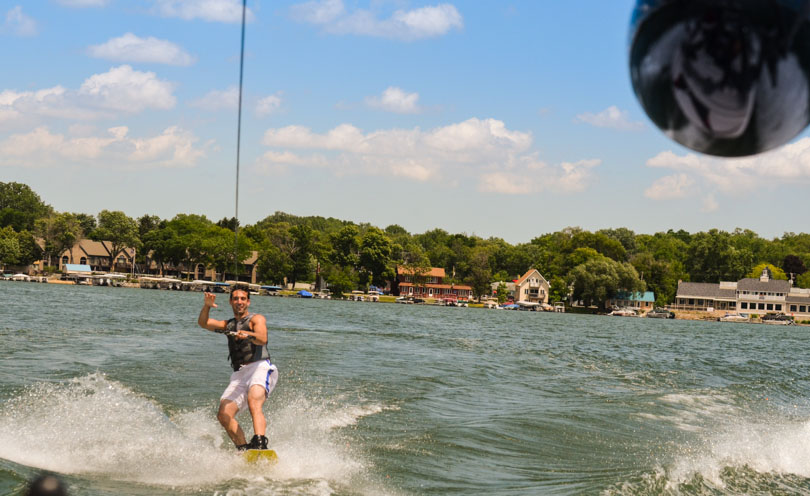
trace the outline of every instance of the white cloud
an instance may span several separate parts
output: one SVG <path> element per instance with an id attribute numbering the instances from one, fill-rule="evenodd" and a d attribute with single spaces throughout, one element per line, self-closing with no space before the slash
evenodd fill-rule
<path id="1" fill-rule="evenodd" d="M 169 109 L 175 106 L 176 99 L 172 93 L 174 89 L 174 84 L 159 80 L 153 72 L 144 72 L 133 70 L 128 64 L 110 69 L 107 73 L 93 75 L 84 81 L 78 91 L 79 96 L 91 99 L 93 103 L 107 109 L 133 113 L 149 108 L 156 109 Z"/>
<path id="2" fill-rule="evenodd" d="M 680 156 L 670 151 L 665 151 L 649 159 L 645 165 L 652 168 L 669 169 L 683 176 L 688 176 L 696 186 L 701 186 L 731 195 L 745 193 L 761 187 L 774 188 L 781 186 L 801 184 L 810 184 L 810 138 L 803 138 L 797 141 L 766 153 L 744 158 L 727 159 L 690 153 Z"/>
<path id="3" fill-rule="evenodd" d="M 282 103 L 281 94 L 279 91 L 278 93 L 261 98 L 257 103 L 255 109 L 255 113 L 260 116 L 265 116 L 274 113 L 280 109 Z"/>
<path id="4" fill-rule="evenodd" d="M 0 28 L 0 33 L 9 33 L 16 36 L 26 37 L 37 35 L 37 24 L 35 20 L 23 13 L 22 6 L 18 5 L 6 12 L 4 24 Z"/>
<path id="5" fill-rule="evenodd" d="M 57 4 L 58 3 L 65 6 L 72 7 L 82 8 L 87 7 L 102 7 L 108 4 L 110 0 L 57 0 Z"/>
<path id="6" fill-rule="evenodd" d="M 242 18 L 242 3 L 238 0 L 155 0 L 155 11 L 160 15 L 166 17 L 180 18 L 186 20 L 200 19 L 213 22 L 240 23 Z M 253 19 L 252 11 L 248 8 L 246 12 L 247 21 Z"/>
<path id="7" fill-rule="evenodd" d="M 209 92 L 201 98 L 190 102 L 189 105 L 209 111 L 230 110 L 235 111 L 238 109 L 239 97 L 238 87 L 232 86 L 224 90 L 213 90 Z"/>
<path id="8" fill-rule="evenodd" d="M 477 180 L 481 191 L 510 194 L 527 194 L 543 191 L 573 192 L 582 190 L 588 183 L 591 169 L 599 164 L 599 159 L 549 166 L 538 160 L 536 154 L 528 151 L 532 142 L 531 134 L 507 129 L 503 122 L 493 119 L 472 119 L 426 131 L 419 128 L 378 130 L 366 133 L 350 124 L 342 124 L 322 134 L 315 133 L 307 127 L 291 126 L 266 130 L 262 144 L 272 148 L 258 162 L 258 169 L 268 174 L 295 167 L 314 167 L 327 169 L 337 175 L 356 174 L 385 175 L 420 181 L 446 181 L 451 178 L 464 176 Z"/>
<path id="9" fill-rule="evenodd" d="M 292 6 L 291 10 L 293 17 L 301 21 L 317 24 L 327 24 L 346 14 L 345 8 L 342 0 L 314 0 Z"/>
<path id="10" fill-rule="evenodd" d="M 201 158 L 205 156 L 207 145 L 200 147 L 194 146 L 198 139 L 191 133 L 175 126 L 167 128 L 159 135 L 146 138 L 135 138 L 129 136 L 128 128 L 123 126 L 108 128 L 106 135 L 69 137 L 62 134 L 54 134 L 47 127 L 41 126 L 26 134 L 15 134 L 0 142 L 0 166 L 39 167 L 60 166 L 68 164 L 88 164 L 104 167 L 114 166 L 126 168 L 159 167 L 191 167 Z"/>
<path id="11" fill-rule="evenodd" d="M 693 193 L 694 180 L 685 174 L 676 174 L 657 179 L 650 187 L 645 190 L 644 195 L 645 197 L 656 200 L 662 200 L 683 198 Z"/>
<path id="12" fill-rule="evenodd" d="M 179 46 L 166 40 L 161 40 L 153 37 L 141 38 L 131 33 L 126 33 L 120 37 L 111 39 L 100 45 L 89 46 L 88 52 L 91 56 L 115 61 L 149 63 L 156 63 L 179 66 L 190 66 L 196 60 Z"/>
<path id="13" fill-rule="evenodd" d="M 418 104 L 419 97 L 418 93 L 406 93 L 400 88 L 392 86 L 386 89 L 380 96 L 368 97 L 365 100 L 368 106 L 391 112 L 407 114 L 418 113 L 421 109 Z"/>
<path id="14" fill-rule="evenodd" d="M 464 26 L 462 16 L 453 4 L 442 4 L 409 10 L 397 10 L 386 18 L 381 18 L 378 13 L 363 9 L 348 11 L 342 0 L 314 0 L 292 6 L 291 11 L 292 17 L 300 21 L 318 25 L 327 32 L 335 34 L 348 34 L 378 37 L 410 41 L 441 36 L 446 34 L 453 29 L 460 29 Z"/>
<path id="15" fill-rule="evenodd" d="M 615 106 L 611 106 L 606 109 L 596 114 L 590 113 L 585 113 L 577 115 L 577 120 L 594 126 L 622 130 L 639 130 L 644 128 L 643 122 L 632 122 L 627 111 L 621 110 Z"/>
<path id="16" fill-rule="evenodd" d="M 52 118 L 71 120 L 89 120 L 115 117 L 121 113 L 135 113 L 148 109 L 166 109 L 174 107 L 173 84 L 156 78 L 155 73 L 134 71 L 131 67 L 124 65 L 86 79 L 78 90 L 70 90 L 59 86 L 33 91 L 18 92 L 13 90 L 4 90 L 0 92 L 0 128 L 6 129 L 37 126 Z"/>
<path id="17" fill-rule="evenodd" d="M 549 192 L 569 194 L 584 191 L 592 180 L 591 169 L 601 164 L 601 159 L 588 159 L 575 162 L 565 162 L 552 166 L 538 160 L 536 154 L 521 157 L 500 170 L 483 174 L 479 182 L 479 191 L 505 194 L 522 195 Z"/>

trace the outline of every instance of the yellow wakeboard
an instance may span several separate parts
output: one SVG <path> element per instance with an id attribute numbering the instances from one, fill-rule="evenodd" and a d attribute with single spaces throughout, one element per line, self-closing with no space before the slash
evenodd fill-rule
<path id="1" fill-rule="evenodd" d="M 277 463 L 278 457 L 275 451 L 268 449 L 264 450 L 254 449 L 249 449 L 243 452 L 244 459 L 249 463 L 255 463 L 261 461 L 272 463 Z"/>

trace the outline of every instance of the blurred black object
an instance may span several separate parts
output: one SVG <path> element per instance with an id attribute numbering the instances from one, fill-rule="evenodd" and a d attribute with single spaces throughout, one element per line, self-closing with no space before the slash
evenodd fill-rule
<path id="1" fill-rule="evenodd" d="M 54 475 L 43 474 L 34 479 L 31 483 L 26 494 L 28 496 L 67 496 L 67 491 L 62 481 Z"/>
<path id="2" fill-rule="evenodd" d="M 631 24 L 630 70 L 634 91 L 651 120 L 674 140 L 699 152 L 722 156 L 741 156 L 759 153 L 787 142 L 804 129 L 810 121 L 810 89 L 808 83 L 810 64 L 810 0 L 637 0 Z"/>

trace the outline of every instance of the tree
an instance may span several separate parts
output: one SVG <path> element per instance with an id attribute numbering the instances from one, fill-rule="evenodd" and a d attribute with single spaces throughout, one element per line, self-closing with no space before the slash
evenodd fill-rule
<path id="1" fill-rule="evenodd" d="M 16 233 L 11 226 L 0 228 L 0 268 L 3 268 L 7 265 L 18 265 L 21 254 L 21 250 L 19 244 Z"/>
<path id="2" fill-rule="evenodd" d="M 792 274 L 793 276 L 797 276 L 805 273 L 807 269 L 803 261 L 798 256 L 790 254 L 784 257 L 782 265 L 782 268 L 786 274 Z"/>
<path id="3" fill-rule="evenodd" d="M 469 280 L 471 286 L 475 297 L 480 298 L 481 296 L 490 294 L 491 290 L 492 273 L 489 262 L 489 255 L 484 247 L 477 248 L 472 256 Z"/>
<path id="4" fill-rule="evenodd" d="M 18 233 L 24 230 L 33 231 L 37 220 L 44 218 L 52 214 L 53 210 L 50 206 L 43 203 L 39 196 L 25 184 L 13 182 L 5 183 L 0 181 L 0 228 L 10 226 Z"/>
<path id="5" fill-rule="evenodd" d="M 640 280 L 636 271 L 630 263 L 620 263 L 608 258 L 591 260 L 574 268 L 569 276 L 573 285 L 573 300 L 581 300 L 587 306 L 596 305 L 600 311 L 605 311 L 607 300 L 615 296 L 620 291 L 636 292 L 645 290 L 644 283 Z"/>
<path id="6" fill-rule="evenodd" d="M 496 293 L 496 297 L 499 305 L 503 304 L 507 300 L 508 296 L 508 291 L 506 285 L 502 282 L 497 286 Z"/>
<path id="7" fill-rule="evenodd" d="M 0 267 L 6 265 L 27 266 L 40 259 L 42 255 L 42 251 L 31 233 L 27 231 L 15 232 L 10 225 L 0 229 Z"/>
<path id="8" fill-rule="evenodd" d="M 273 244 L 268 240 L 260 247 L 257 270 L 259 279 L 265 282 L 281 285 L 284 284 L 286 276 L 292 271 L 292 262 L 288 254 L 284 253 L 280 248 Z"/>
<path id="9" fill-rule="evenodd" d="M 182 261 L 187 268 L 189 277 L 192 272 L 196 273 L 198 265 L 202 264 L 206 269 L 211 262 L 206 251 L 204 240 L 206 231 L 213 223 L 204 216 L 189 214 L 178 214 L 166 225 L 176 233 L 176 238 L 172 240 L 171 254 L 182 256 Z"/>
<path id="10" fill-rule="evenodd" d="M 350 292 L 355 288 L 356 288 L 358 283 L 356 271 L 350 267 L 342 267 L 335 265 L 332 266 L 326 271 L 325 278 L 334 297 L 343 297 L 343 294 Z"/>
<path id="11" fill-rule="evenodd" d="M 138 234 L 138 223 L 123 212 L 119 211 L 114 211 L 102 210 L 98 216 L 98 226 L 95 232 L 97 239 L 107 241 L 110 246 L 110 271 L 115 271 L 116 265 L 116 258 L 121 252 L 127 248 L 140 248 L 141 243 Z"/>
<path id="12" fill-rule="evenodd" d="M 636 252 L 636 236 L 633 230 L 623 227 L 619 228 L 611 229 L 604 229 L 597 231 L 597 234 L 604 234 L 610 238 L 620 242 L 628 254 Z"/>
<path id="13" fill-rule="evenodd" d="M 161 275 L 164 274 L 165 266 L 168 262 L 176 267 L 180 265 L 186 257 L 185 251 L 181 245 L 180 238 L 176 230 L 165 221 L 162 221 L 162 227 L 146 231 L 141 235 L 142 247 L 140 251 L 143 255 L 143 259 L 149 268 L 153 260 L 158 267 Z"/>
<path id="14" fill-rule="evenodd" d="M 75 216 L 81 227 L 83 234 L 83 238 L 98 239 L 94 237 L 94 232 L 97 226 L 96 220 L 94 216 L 88 214 L 80 213 L 74 213 L 73 215 Z"/>
<path id="15" fill-rule="evenodd" d="M 569 287 L 565 280 L 559 276 L 552 277 L 550 282 L 549 293 L 550 301 L 554 302 L 559 301 L 563 301 L 568 299 L 568 295 Z"/>
<path id="16" fill-rule="evenodd" d="M 235 232 L 239 226 L 239 222 L 236 217 L 228 218 L 226 217 L 217 222 L 216 225 L 230 230 L 231 232 Z"/>
<path id="17" fill-rule="evenodd" d="M 290 233 L 295 243 L 290 256 L 292 263 L 292 268 L 290 274 L 290 279 L 293 287 L 297 281 L 306 279 L 310 277 L 313 269 L 312 264 L 312 251 L 314 247 L 314 237 L 313 230 L 306 225 L 301 225 L 290 228 Z"/>
<path id="18" fill-rule="evenodd" d="M 51 259 L 54 255 L 59 256 L 67 250 L 69 250 L 83 237 L 83 232 L 79 221 L 74 214 L 68 213 L 57 213 L 44 218 L 38 219 L 35 223 L 35 232 L 44 242 L 44 252 L 46 263 L 51 264 Z M 70 263 L 73 263 L 72 250 L 69 252 L 71 257 Z"/>
<path id="19" fill-rule="evenodd" d="M 329 236 L 332 246 L 332 250 L 327 258 L 334 264 L 340 267 L 348 267 L 355 268 L 359 263 L 359 251 L 360 247 L 359 234 L 359 230 L 356 225 L 352 224 L 344 227 Z"/>
<path id="20" fill-rule="evenodd" d="M 229 271 L 233 272 L 233 277 L 238 280 L 239 275 L 242 271 L 242 264 L 252 253 L 253 242 L 241 234 L 236 237 L 233 230 L 217 225 L 208 225 L 203 235 L 202 248 L 206 254 L 207 259 L 224 278 Z"/>
<path id="21" fill-rule="evenodd" d="M 801 288 L 810 288 L 810 272 L 805 272 L 805 273 L 797 277 L 796 281 L 796 285 Z"/>
<path id="22" fill-rule="evenodd" d="M 386 282 L 396 276 L 391 267 L 391 260 L 392 246 L 391 242 L 385 234 L 377 228 L 371 227 L 363 236 L 360 242 L 358 260 L 361 268 L 370 274 L 371 283 L 379 287 L 384 286 Z"/>
<path id="23" fill-rule="evenodd" d="M 674 300 L 677 290 L 678 280 L 684 280 L 687 275 L 679 262 L 675 261 L 656 260 L 654 256 L 648 252 L 641 252 L 636 254 L 632 257 L 630 262 L 634 267 L 646 284 L 647 289 L 654 292 L 657 306 L 664 306 L 670 303 Z"/>
<path id="24" fill-rule="evenodd" d="M 747 277 L 750 278 L 759 279 L 761 276 L 764 269 L 766 268 L 769 270 L 771 279 L 780 280 L 787 280 L 788 278 L 785 272 L 781 269 L 769 263 L 760 263 L 753 268 L 748 274 Z"/>
<path id="25" fill-rule="evenodd" d="M 738 248 L 733 245 L 731 235 L 723 231 L 713 229 L 707 232 L 698 233 L 693 236 L 688 247 L 685 266 L 689 268 L 690 279 L 695 282 L 709 282 L 716 283 L 722 280 L 735 281 L 747 274 L 753 265 L 754 255 L 750 248 Z"/>

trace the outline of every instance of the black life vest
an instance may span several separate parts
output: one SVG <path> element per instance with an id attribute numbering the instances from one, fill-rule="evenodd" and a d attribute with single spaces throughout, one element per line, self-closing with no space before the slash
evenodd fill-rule
<path id="1" fill-rule="evenodd" d="M 228 339 L 229 357 L 233 370 L 237 371 L 242 365 L 271 358 L 265 346 L 253 344 L 249 338 L 243 339 L 237 339 L 231 334 L 241 330 L 246 331 L 251 331 L 249 323 L 254 314 L 250 313 L 238 321 L 234 318 L 227 321 L 225 331 Z"/>

